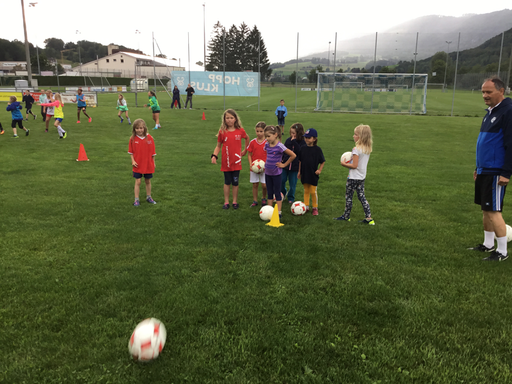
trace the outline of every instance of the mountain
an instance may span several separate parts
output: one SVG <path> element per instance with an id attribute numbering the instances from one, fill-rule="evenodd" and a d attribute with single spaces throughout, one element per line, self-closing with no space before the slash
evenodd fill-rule
<path id="1" fill-rule="evenodd" d="M 433 56 L 436 52 L 447 51 L 449 42 L 449 53 L 457 50 L 458 37 L 460 32 L 460 51 L 477 47 L 493 37 L 512 27 L 512 10 L 504 9 L 504 10 L 483 14 L 472 14 L 456 17 L 435 15 L 425 16 L 411 20 L 377 34 L 377 55 L 379 59 L 412 60 L 416 42 L 416 36 L 418 32 L 418 60 Z M 373 59 L 375 47 L 375 33 L 348 40 L 339 40 L 337 48 L 338 52 L 343 52 L 342 56 L 362 56 Z M 303 57 L 303 59 L 315 57 L 327 57 L 329 52 L 323 51 Z"/>

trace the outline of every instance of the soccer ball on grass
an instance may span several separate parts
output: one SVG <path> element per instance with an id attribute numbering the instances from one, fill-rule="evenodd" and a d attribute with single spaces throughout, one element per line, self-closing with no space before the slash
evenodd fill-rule
<path id="1" fill-rule="evenodd" d="M 303 202 L 299 201 L 295 201 L 291 206 L 291 210 L 292 214 L 297 216 L 304 215 L 306 212 L 306 206 Z"/>
<path id="2" fill-rule="evenodd" d="M 156 359 L 162 351 L 166 341 L 166 329 L 163 323 L 159 320 L 155 318 L 149 318 L 144 320 L 137 325 L 130 338 L 128 347 L 130 353 L 135 360 L 146 361 Z"/>
<path id="3" fill-rule="evenodd" d="M 266 205 L 261 208 L 259 212 L 259 217 L 260 215 L 261 220 L 266 221 L 270 221 L 272 217 L 274 209 L 272 206 L 268 205 Z"/>

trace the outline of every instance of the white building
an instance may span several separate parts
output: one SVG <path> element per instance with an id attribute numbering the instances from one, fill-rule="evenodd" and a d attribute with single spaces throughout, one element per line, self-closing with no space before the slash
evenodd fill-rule
<path id="1" fill-rule="evenodd" d="M 186 69 L 177 65 L 177 60 L 172 60 L 155 57 L 153 61 L 153 57 L 135 53 L 127 52 L 117 52 L 98 59 L 72 68 L 75 75 L 83 76 L 124 77 L 135 77 L 135 70 L 137 70 L 137 78 L 154 78 L 154 69 L 159 79 L 167 79 L 171 77 L 170 73 L 174 70 L 181 71 Z M 67 75 L 74 75 L 70 73 Z"/>

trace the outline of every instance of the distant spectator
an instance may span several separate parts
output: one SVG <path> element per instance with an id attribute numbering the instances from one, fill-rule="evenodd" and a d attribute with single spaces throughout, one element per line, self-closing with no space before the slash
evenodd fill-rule
<path id="1" fill-rule="evenodd" d="M 173 97 L 171 107 L 172 110 L 175 105 L 176 102 L 177 104 L 179 109 L 181 109 L 180 94 L 180 92 L 177 86 L 174 86 L 173 93 Z"/>
<path id="2" fill-rule="evenodd" d="M 185 108 L 186 110 L 189 100 L 190 102 L 190 108 L 188 109 L 192 109 L 192 97 L 195 92 L 194 88 L 189 84 L 186 90 L 187 94 L 186 102 L 185 104 Z"/>

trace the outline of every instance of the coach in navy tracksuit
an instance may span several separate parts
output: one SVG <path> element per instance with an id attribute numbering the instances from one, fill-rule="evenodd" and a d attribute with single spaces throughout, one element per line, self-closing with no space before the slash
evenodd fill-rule
<path id="1" fill-rule="evenodd" d="M 476 149 L 476 168 L 474 172 L 475 188 L 475 203 L 480 205 L 483 213 L 484 243 L 469 249 L 489 253 L 491 254 L 483 260 L 496 261 L 503 261 L 508 258 L 507 247 L 507 234 L 506 225 L 501 214 L 505 191 L 512 173 L 512 99 L 504 97 L 505 85 L 501 79 L 497 78 L 486 79 L 482 86 L 482 96 L 488 108 L 482 123 Z M 497 249 L 494 248 L 494 240 L 495 236 L 497 241 Z"/>

